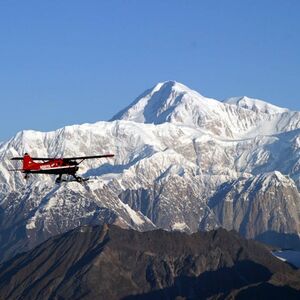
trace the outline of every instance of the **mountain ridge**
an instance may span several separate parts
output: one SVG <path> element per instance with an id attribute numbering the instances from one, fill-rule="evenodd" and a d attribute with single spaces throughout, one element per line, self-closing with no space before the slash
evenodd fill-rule
<path id="1" fill-rule="evenodd" d="M 244 108 L 259 112 L 268 113 L 266 114 L 282 113 L 290 111 L 289 109 L 280 107 L 259 99 L 251 98 L 246 96 L 243 96 L 239 97 L 231 97 L 223 101 L 224 103 L 231 104 Z"/>
<path id="2" fill-rule="evenodd" d="M 213 296 L 220 300 L 231 294 L 231 299 L 235 299 L 235 294 L 251 292 L 254 286 L 260 287 L 255 296 L 263 295 L 268 291 L 270 296 L 288 297 L 296 300 L 300 293 L 300 281 L 296 271 L 287 264 L 274 257 L 266 247 L 257 242 L 243 239 L 235 232 L 229 232 L 223 229 L 207 232 L 200 232 L 189 235 L 177 232 L 168 232 L 161 230 L 148 231 L 143 233 L 132 230 L 126 230 L 110 225 L 102 226 L 82 226 L 60 235 L 49 239 L 29 252 L 20 254 L 6 263 L 0 265 L 0 292 L 2 297 L 12 299 L 50 299 L 54 298 L 83 299 L 174 299 L 179 296 L 186 297 L 190 299 L 206 299 Z"/>

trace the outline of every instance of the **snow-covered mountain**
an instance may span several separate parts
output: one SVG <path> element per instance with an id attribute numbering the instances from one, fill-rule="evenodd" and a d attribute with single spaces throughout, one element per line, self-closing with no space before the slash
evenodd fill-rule
<path id="1" fill-rule="evenodd" d="M 115 223 L 121 226 L 145 230 L 161 227 L 170 230 L 182 230 L 190 232 L 222 226 L 235 229 L 247 237 L 258 238 L 274 243 L 274 232 L 284 241 L 292 236 L 294 244 L 300 232 L 300 198 L 299 194 L 300 182 L 300 113 L 277 107 L 262 101 L 245 97 L 229 99 L 223 102 L 207 98 L 179 83 L 171 81 L 158 84 L 138 97 L 133 103 L 116 115 L 108 122 L 68 126 L 52 132 L 22 131 L 0 147 L 0 241 L 1 258 L 29 248 L 51 236 L 83 224 Z M 42 175 L 32 176 L 26 181 L 20 173 L 9 172 L 15 165 L 9 158 L 22 155 L 25 151 L 34 156 L 72 156 L 98 154 L 109 152 L 115 153 L 114 159 L 90 160 L 83 163 L 80 172 L 92 179 L 83 185 L 75 182 L 55 185 L 55 177 Z"/>
<path id="2" fill-rule="evenodd" d="M 249 97 L 244 96 L 242 97 L 232 97 L 228 99 L 225 100 L 224 103 L 233 104 L 239 107 L 245 108 L 251 110 L 255 112 L 259 112 L 269 114 L 274 114 L 288 112 L 288 109 L 279 107 L 263 101 L 258 99 L 249 98 Z"/>
<path id="3" fill-rule="evenodd" d="M 231 98 L 224 102 L 205 97 L 183 85 L 173 81 L 160 83 L 150 90 L 148 90 L 139 97 L 129 106 L 112 118 L 112 120 L 125 120 L 144 123 L 162 124 L 166 122 L 174 124 L 188 126 L 206 131 L 211 134 L 230 139 L 239 139 L 253 137 L 257 136 L 259 130 L 260 135 L 269 135 L 288 131 L 296 129 L 300 127 L 300 113 L 290 111 L 256 99 L 251 99 L 246 97 L 238 98 Z"/>

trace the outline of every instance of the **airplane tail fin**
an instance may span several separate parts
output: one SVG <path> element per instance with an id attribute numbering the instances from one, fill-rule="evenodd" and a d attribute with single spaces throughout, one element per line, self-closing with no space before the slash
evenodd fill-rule
<path id="1" fill-rule="evenodd" d="M 23 157 L 23 170 L 28 170 L 30 169 L 30 165 L 33 163 L 34 163 L 32 159 L 29 155 L 28 153 L 25 153 Z"/>

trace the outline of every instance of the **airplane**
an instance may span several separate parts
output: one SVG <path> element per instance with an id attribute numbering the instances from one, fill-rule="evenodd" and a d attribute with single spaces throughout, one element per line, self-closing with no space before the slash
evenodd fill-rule
<path id="1" fill-rule="evenodd" d="M 114 154 L 109 154 L 89 156 L 70 157 L 64 158 L 52 158 L 36 157 L 32 157 L 26 152 L 23 157 L 14 157 L 10 160 L 22 160 L 23 164 L 21 169 L 14 169 L 9 171 L 20 171 L 25 174 L 25 179 L 27 179 L 30 174 L 50 174 L 59 175 L 56 179 L 56 184 L 67 180 L 62 180 L 62 176 L 64 174 L 73 176 L 76 181 L 82 183 L 90 178 L 83 178 L 75 174 L 79 169 L 78 165 L 83 161 L 89 159 L 103 158 L 107 158 L 114 157 Z M 35 162 L 37 161 L 43 161 L 41 162 Z"/>

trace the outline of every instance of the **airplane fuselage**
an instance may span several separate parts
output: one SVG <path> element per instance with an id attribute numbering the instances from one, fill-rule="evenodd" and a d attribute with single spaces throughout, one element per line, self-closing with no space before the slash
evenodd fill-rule
<path id="1" fill-rule="evenodd" d="M 25 155 L 23 161 L 23 167 L 22 169 L 23 173 L 27 174 L 31 173 L 40 174 L 53 174 L 57 175 L 66 174 L 72 175 L 76 173 L 79 169 L 78 164 L 74 161 L 67 161 L 67 162 L 63 159 L 52 159 L 41 163 L 33 161 L 30 156 Z"/>

